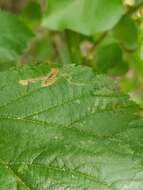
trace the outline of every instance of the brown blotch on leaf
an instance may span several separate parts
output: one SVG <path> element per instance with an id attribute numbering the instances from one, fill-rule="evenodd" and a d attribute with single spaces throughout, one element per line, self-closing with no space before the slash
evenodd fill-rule
<path id="1" fill-rule="evenodd" d="M 57 80 L 57 75 L 58 77 L 59 70 L 55 68 L 53 68 L 46 79 L 44 80 L 43 81 L 43 86 L 47 87 L 48 86 L 52 84 Z"/>
<path id="2" fill-rule="evenodd" d="M 57 79 L 57 78 L 59 71 L 57 68 L 53 68 L 50 73 L 46 76 L 39 77 L 30 79 L 22 80 L 19 81 L 20 84 L 24 86 L 26 86 L 32 83 L 35 83 L 39 81 L 42 81 L 42 86 L 45 87 L 46 87 L 54 83 Z"/>

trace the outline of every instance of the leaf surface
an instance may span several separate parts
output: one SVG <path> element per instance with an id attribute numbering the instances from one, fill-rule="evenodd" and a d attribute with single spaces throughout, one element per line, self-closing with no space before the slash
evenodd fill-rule
<path id="1" fill-rule="evenodd" d="M 29 41 L 33 36 L 33 34 L 31 30 L 29 30 L 25 24 L 20 21 L 16 16 L 10 13 L 2 11 L 0 11 L 0 70 L 6 69 L 7 68 L 15 64 L 16 60 L 17 60 L 19 55 L 21 55 L 24 49 L 26 48 Z"/>
<path id="2" fill-rule="evenodd" d="M 123 8 L 120 0 L 90 0 L 61 0 L 57 2 L 56 0 L 48 0 L 46 12 L 43 21 L 43 25 L 51 29 L 58 30 L 70 29 L 84 34 L 88 35 L 92 34 L 96 32 L 102 32 L 108 30 L 114 26 L 119 20 L 121 17 L 123 13 Z"/>
<path id="3" fill-rule="evenodd" d="M 54 69 L 44 68 L 45 72 L 43 76 L 42 67 L 27 66 L 20 69 L 15 69 L 5 72 L 0 72 L 0 170 L 0 189 L 5 190 L 59 190 L 63 189 L 76 190 L 121 190 L 125 189 L 130 190 L 141 190 L 143 185 L 143 123 L 138 115 L 138 107 L 128 99 L 128 97 L 118 90 L 117 85 L 112 81 L 101 75 L 97 76 L 88 68 L 80 66 L 76 67 L 72 66 L 61 69 Z"/>
<path id="4" fill-rule="evenodd" d="M 128 50 L 133 50 L 137 49 L 137 48 L 139 45 L 139 30 L 136 24 L 133 19 L 127 16 L 124 16 L 120 21 L 115 27 L 114 30 L 114 34 L 117 39 L 124 48 Z"/>

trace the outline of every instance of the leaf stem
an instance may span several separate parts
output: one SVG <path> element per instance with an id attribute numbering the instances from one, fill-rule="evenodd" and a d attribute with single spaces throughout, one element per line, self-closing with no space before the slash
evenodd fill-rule
<path id="1" fill-rule="evenodd" d="M 71 60 L 69 52 L 66 41 L 65 37 L 63 32 L 59 33 L 57 32 L 54 36 L 54 45 L 56 54 L 59 61 L 62 65 L 68 64 L 72 61 Z"/>
<path id="2" fill-rule="evenodd" d="M 80 64 L 82 63 L 82 56 L 80 46 L 81 39 L 81 35 L 77 33 L 72 31 L 66 30 L 65 32 L 66 40 L 69 52 L 71 58 L 71 62 L 73 63 Z"/>

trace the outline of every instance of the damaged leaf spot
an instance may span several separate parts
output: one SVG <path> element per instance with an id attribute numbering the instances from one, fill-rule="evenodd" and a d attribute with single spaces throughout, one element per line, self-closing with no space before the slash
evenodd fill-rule
<path id="1" fill-rule="evenodd" d="M 42 81 L 42 86 L 45 87 L 46 87 L 54 83 L 57 79 L 57 78 L 59 71 L 57 68 L 53 68 L 50 73 L 46 76 L 45 76 L 34 78 L 24 80 L 20 80 L 19 83 L 24 86 L 26 86 L 32 83 L 35 83 L 39 81 Z"/>
<path id="2" fill-rule="evenodd" d="M 52 70 L 48 76 L 48 78 L 47 76 L 45 80 L 43 80 L 43 86 L 47 87 L 48 86 L 55 82 L 57 79 L 57 78 L 59 71 L 59 70 L 55 68 L 53 69 Z"/>

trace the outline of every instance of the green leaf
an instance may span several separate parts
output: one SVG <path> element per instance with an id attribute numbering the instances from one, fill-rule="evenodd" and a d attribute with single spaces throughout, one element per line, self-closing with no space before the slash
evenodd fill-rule
<path id="1" fill-rule="evenodd" d="M 135 50 L 139 45 L 139 35 L 138 28 L 135 22 L 131 17 L 126 16 L 122 18 L 118 24 L 114 29 L 114 32 L 115 36 L 124 48 L 128 50 Z"/>
<path id="2" fill-rule="evenodd" d="M 143 185 L 143 123 L 137 114 L 138 108 L 135 104 L 129 101 L 128 97 L 119 91 L 115 83 L 103 76 L 97 76 L 88 68 L 80 66 L 76 67 L 75 66 L 67 67 L 61 70 L 54 68 L 50 72 L 48 68 L 43 70 L 48 72 L 43 76 L 38 71 L 42 71 L 42 67 L 30 66 L 4 72 L 0 72 L 0 165 L 0 188 L 3 190 L 36 190 L 57 190 L 61 189 L 78 190 L 121 190 L 125 189 L 132 190 L 137 190 L 142 189 Z M 41 75 L 36 78 L 37 74 Z"/>
<path id="3" fill-rule="evenodd" d="M 128 63 L 123 60 L 122 59 L 119 63 L 118 60 L 115 65 L 114 66 L 114 67 L 109 68 L 109 74 L 113 76 L 120 76 L 124 75 L 128 72 L 129 68 L 129 67 Z"/>
<path id="4" fill-rule="evenodd" d="M 95 70 L 99 73 L 105 73 L 110 72 L 110 74 L 116 75 L 120 75 L 126 73 L 124 72 L 128 71 L 128 67 L 126 63 L 124 62 L 121 48 L 120 47 L 115 41 L 110 42 L 110 41 L 106 43 L 106 40 L 105 43 L 102 44 L 96 47 L 95 49 L 93 62 L 93 66 Z"/>
<path id="5" fill-rule="evenodd" d="M 27 24 L 32 28 L 37 28 L 35 27 L 39 26 L 40 23 L 42 18 L 42 12 L 41 7 L 39 3 L 34 1 L 30 1 L 32 2 L 28 2 L 24 9 L 22 11 L 22 15 L 21 13 L 22 18 L 26 24 Z"/>
<path id="6" fill-rule="evenodd" d="M 122 58 L 122 52 L 120 48 L 117 43 L 111 43 L 113 44 L 109 44 L 104 46 L 100 46 L 95 49 L 95 61 L 94 59 L 95 64 L 95 68 L 96 68 L 98 72 L 107 72 L 108 69 L 114 66 L 116 66 L 114 65 L 118 63 L 116 62 L 120 62 Z"/>
<path id="7" fill-rule="evenodd" d="M 61 0 L 57 2 L 56 0 L 48 0 L 48 3 L 46 12 L 43 21 L 43 25 L 49 28 L 49 29 L 58 30 L 70 29 L 75 31 L 78 32 L 88 35 L 92 34 L 96 32 L 102 32 L 110 29 L 118 22 L 121 17 L 123 13 L 123 8 L 120 0 L 90 0 Z"/>
<path id="8" fill-rule="evenodd" d="M 23 50 L 26 48 L 27 44 L 33 35 L 33 33 L 19 20 L 17 16 L 13 15 L 10 13 L 2 11 L 0 11 L 0 71 L 7 68 L 11 66 L 15 63 L 18 58 L 18 56 L 22 54 Z"/>

